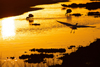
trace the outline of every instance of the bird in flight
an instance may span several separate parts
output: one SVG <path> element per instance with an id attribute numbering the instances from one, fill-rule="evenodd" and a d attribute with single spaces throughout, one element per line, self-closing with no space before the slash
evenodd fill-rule
<path id="1" fill-rule="evenodd" d="M 67 26 L 71 28 L 72 29 L 70 33 L 72 33 L 72 30 L 74 30 L 73 34 L 74 32 L 75 34 L 75 30 L 78 28 L 83 28 L 88 27 L 95 28 L 97 26 L 90 26 L 82 25 L 78 25 L 78 23 L 77 23 L 74 25 L 69 23 L 58 21 L 56 21 Z"/>

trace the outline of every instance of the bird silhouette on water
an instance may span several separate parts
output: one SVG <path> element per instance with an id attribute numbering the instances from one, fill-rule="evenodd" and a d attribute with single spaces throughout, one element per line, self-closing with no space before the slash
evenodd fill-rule
<path id="1" fill-rule="evenodd" d="M 29 21 L 30 26 L 31 25 L 38 26 L 41 25 L 37 23 L 33 23 L 34 21 L 34 17 L 33 19 L 34 15 L 33 14 L 29 14 L 27 18 L 26 16 L 26 20 Z"/>
<path id="2" fill-rule="evenodd" d="M 97 26 L 88 26 L 82 25 L 78 25 L 78 23 L 77 23 L 74 25 L 69 23 L 58 21 L 56 21 L 67 26 L 71 28 L 72 29 L 70 33 L 72 33 L 72 30 L 74 30 L 73 33 L 75 33 L 75 30 L 78 28 L 87 28 L 88 27 L 95 28 Z"/>
<path id="3" fill-rule="evenodd" d="M 71 9 L 67 9 L 65 15 L 72 12 L 72 10 Z"/>
<path id="4" fill-rule="evenodd" d="M 27 18 L 26 16 L 26 20 L 30 21 L 28 22 L 33 22 L 33 19 L 34 15 L 33 14 L 29 14 Z"/>

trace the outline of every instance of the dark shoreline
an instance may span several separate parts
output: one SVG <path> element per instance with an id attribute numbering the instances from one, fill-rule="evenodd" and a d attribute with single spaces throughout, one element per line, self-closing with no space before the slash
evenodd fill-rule
<path id="1" fill-rule="evenodd" d="M 63 61 L 62 65 L 57 65 L 59 64 L 50 66 L 47 67 L 100 67 L 100 39 L 96 39 L 95 41 L 90 44 L 90 45 L 85 47 L 81 46 L 78 47 L 78 51 L 77 49 L 76 52 L 73 52 L 69 54 L 67 53 L 62 54 L 65 56 L 57 58 L 62 60 L 63 60 Z M 44 58 L 53 58 L 54 56 L 53 52 L 54 53 L 59 52 L 64 52 L 65 49 L 37 49 L 33 48 L 35 49 L 31 49 L 31 51 L 37 51 L 41 53 L 39 54 L 29 54 L 31 55 L 24 54 L 20 56 L 19 55 L 19 59 L 23 59 L 25 61 L 23 62 L 34 63 L 42 63 L 40 62 L 46 63 L 46 59 L 45 61 Z M 48 54 L 48 53 L 52 53 L 53 54 Z"/>
<path id="2" fill-rule="evenodd" d="M 8 1 L 2 0 L 0 2 L 0 18 L 6 17 L 19 15 L 23 13 L 28 11 L 32 11 L 41 9 L 43 8 L 30 8 L 30 6 L 32 6 L 44 4 L 50 4 L 60 2 L 66 2 L 70 0 L 48 0 L 50 1 L 46 0 L 41 0 L 43 1 L 39 0 L 38 1 L 32 0 L 12 0 L 14 1 L 10 0 L 9 1 L 7 0 Z"/>
<path id="3" fill-rule="evenodd" d="M 88 46 L 84 47 L 81 46 L 81 48 L 80 46 L 76 52 L 72 52 L 69 56 L 69 54 L 64 54 L 65 56 L 58 59 L 62 59 L 63 61 L 62 65 L 48 66 L 51 67 L 100 67 L 100 39 L 96 39 L 96 41 L 95 41 Z"/>

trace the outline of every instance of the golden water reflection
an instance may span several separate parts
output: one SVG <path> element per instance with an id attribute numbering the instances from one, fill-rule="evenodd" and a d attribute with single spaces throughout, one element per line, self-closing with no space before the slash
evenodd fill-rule
<path id="1" fill-rule="evenodd" d="M 4 19 L 2 21 L 2 28 L 1 32 L 3 40 L 4 39 L 12 39 L 13 37 L 14 35 L 15 37 L 15 29 L 14 18 L 16 17 L 12 17 Z"/>
<path id="2" fill-rule="evenodd" d="M 100 22 L 100 18 L 96 18 L 87 16 L 85 15 L 87 14 L 89 10 L 82 8 L 75 8 L 77 9 L 69 8 L 73 10 L 72 13 L 80 13 L 84 15 L 80 17 L 70 16 L 65 16 L 65 14 L 66 10 L 61 10 L 61 8 L 62 8 L 60 4 L 62 3 L 66 4 L 66 2 L 59 2 L 61 3 L 47 5 L 43 5 L 43 7 L 46 9 L 35 11 L 30 11 L 23 14 L 19 16 L 15 19 L 15 17 L 11 17 L 4 19 L 2 19 L 2 25 L 1 32 L 3 40 L 0 42 L 0 49 L 2 56 L 2 58 L 8 57 L 12 57 L 13 56 L 18 58 L 18 57 L 24 53 L 25 50 L 28 54 L 32 53 L 28 50 L 34 48 L 64 48 L 66 49 L 66 53 L 70 53 L 74 51 L 72 50 L 76 50 L 74 49 L 71 50 L 67 49 L 70 45 L 75 45 L 76 47 L 80 46 L 78 45 L 87 46 L 97 38 L 100 38 Z M 52 58 L 54 59 L 46 59 L 47 63 L 43 64 L 41 61 L 41 63 L 31 64 L 25 63 L 22 61 L 18 59 L 18 62 L 18 63 L 13 63 L 12 64 L 16 65 L 12 67 L 34 67 L 47 67 L 56 64 L 62 64 L 63 61 L 58 59 Z M 80 28 L 74 33 L 70 33 L 71 29 L 70 28 L 59 23 L 56 20 L 64 22 L 68 22 L 72 24 L 74 24 L 78 23 L 80 25 L 92 25 L 97 27 L 95 28 Z M 34 16 L 34 22 L 30 23 L 25 19 L 31 12 Z M 39 23 L 42 25 L 38 26 L 30 25 L 34 23 Z M 8 66 L 11 67 L 10 65 L 8 62 Z M 24 65 L 22 66 L 18 66 L 18 64 L 19 63 L 19 65 Z M 38 7 L 42 7 L 40 4 Z M 4 65 L 6 65 L 7 67 L 6 61 Z M 11 62 L 12 62 L 12 60 L 8 61 Z M 100 10 L 99 8 L 98 11 Z M 10 41 L 5 41 L 8 40 Z M 59 53 L 58 56 L 60 55 Z M 4 67 L 6 66 L 1 66 Z M 70 1 L 69 3 L 71 3 Z M 68 9 L 67 7 L 66 9 Z M 91 11 L 93 11 L 92 9 Z M 16 29 L 16 33 L 15 31 Z M 9 60 L 8 58 L 7 60 Z M 17 38 L 14 38 L 15 37 Z"/>

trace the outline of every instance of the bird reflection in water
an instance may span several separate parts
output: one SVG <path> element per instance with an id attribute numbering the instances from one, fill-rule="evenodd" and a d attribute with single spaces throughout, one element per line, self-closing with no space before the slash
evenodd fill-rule
<path id="1" fill-rule="evenodd" d="M 67 18 L 67 22 L 71 22 L 72 20 L 72 16 L 71 15 L 67 15 L 66 18 Z"/>
<path id="2" fill-rule="evenodd" d="M 85 25 L 78 25 L 78 23 L 75 24 L 74 26 L 73 24 L 67 23 L 66 22 L 56 21 L 69 27 L 72 29 L 70 33 L 72 33 L 72 31 L 73 31 L 73 33 L 75 33 L 75 31 L 77 28 L 87 28 L 87 27 L 95 28 L 96 26 L 85 26 Z M 73 30 L 74 30 L 74 31 Z"/>
<path id="3" fill-rule="evenodd" d="M 27 21 L 29 21 L 29 25 L 32 25 L 34 23 L 34 19 L 32 18 Z"/>

